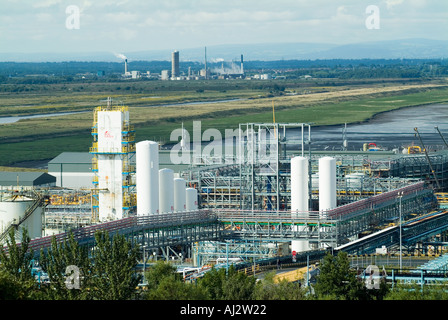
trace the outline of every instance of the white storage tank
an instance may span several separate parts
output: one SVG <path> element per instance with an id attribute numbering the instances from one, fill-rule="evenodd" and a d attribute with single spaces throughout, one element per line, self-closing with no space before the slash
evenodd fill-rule
<path id="1" fill-rule="evenodd" d="M 324 157 L 319 159 L 319 211 L 326 211 L 331 209 L 336 208 L 337 204 L 336 199 L 336 160 L 331 157 Z"/>
<path id="2" fill-rule="evenodd" d="M 0 201 L 0 233 L 6 230 L 11 223 L 17 223 L 25 216 L 26 210 L 32 206 L 36 202 L 32 199 L 24 197 L 20 197 L 13 200 Z M 21 242 L 21 229 L 26 228 L 31 239 L 36 238 L 42 237 L 42 215 L 43 211 L 42 207 L 38 207 L 19 227 L 19 232 L 16 232 L 16 240 Z"/>
<path id="3" fill-rule="evenodd" d="M 174 174 L 173 170 L 167 168 L 159 169 L 159 199 L 160 213 L 169 213 L 174 211 Z"/>
<path id="4" fill-rule="evenodd" d="M 304 157 L 298 157 L 291 158 L 291 212 L 300 214 L 300 213 L 308 211 L 309 187 L 308 186 L 308 159 Z"/>
<path id="5" fill-rule="evenodd" d="M 293 217 L 304 217 L 307 215 L 309 208 L 308 202 L 309 196 L 309 188 L 308 183 L 309 179 L 308 174 L 308 158 L 298 156 L 291 159 L 291 212 Z M 309 249 L 309 245 L 308 241 L 300 241 L 291 241 L 291 251 L 302 252 Z M 303 231 L 305 227 L 301 226 L 294 226 L 294 231 Z"/>
<path id="6" fill-rule="evenodd" d="M 194 188 L 187 188 L 186 191 L 186 210 L 189 211 L 194 211 L 198 210 L 198 194 L 196 189 Z"/>
<path id="7" fill-rule="evenodd" d="M 365 175 L 364 173 L 353 173 L 345 176 L 346 184 L 347 188 L 351 190 L 357 190 L 361 189 L 362 181 Z"/>
<path id="8" fill-rule="evenodd" d="M 174 181 L 174 211 L 177 212 L 181 212 L 186 210 L 186 180 L 181 178 L 175 178 Z"/>
<path id="9" fill-rule="evenodd" d="M 158 143 L 153 141 L 142 141 L 136 144 L 136 173 L 137 195 L 137 215 L 142 216 L 152 214 L 157 214 L 159 211 L 159 166 Z"/>

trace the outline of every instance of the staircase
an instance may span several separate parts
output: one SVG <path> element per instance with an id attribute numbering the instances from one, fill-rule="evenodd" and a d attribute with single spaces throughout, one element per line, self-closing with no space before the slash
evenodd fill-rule
<path id="1" fill-rule="evenodd" d="M 24 216 L 17 222 L 19 223 L 11 223 L 0 235 L 0 243 L 2 243 L 9 233 L 14 227 L 17 231 L 17 229 L 26 219 L 30 217 L 37 208 L 44 205 L 45 200 L 44 196 L 36 192 L 33 192 L 33 193 L 35 200 L 31 206 L 25 211 Z"/>

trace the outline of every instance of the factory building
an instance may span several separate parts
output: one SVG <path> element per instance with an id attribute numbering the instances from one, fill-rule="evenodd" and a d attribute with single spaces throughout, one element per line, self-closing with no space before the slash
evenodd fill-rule
<path id="1" fill-rule="evenodd" d="M 0 186 L 4 187 L 15 186 L 45 187 L 52 187 L 56 185 L 56 177 L 50 174 L 43 172 L 0 172 Z"/>
<path id="2" fill-rule="evenodd" d="M 92 181 L 94 174 L 92 171 L 92 161 L 93 155 L 87 152 L 64 152 L 48 162 L 48 173 L 56 178 L 56 186 L 65 188 L 76 189 L 86 188 L 87 189 L 92 187 Z"/>
<path id="3" fill-rule="evenodd" d="M 95 175 L 92 171 L 92 159 L 94 158 L 93 154 L 86 152 L 64 152 L 48 162 L 48 172 L 50 175 L 55 177 L 55 186 L 70 189 L 88 189 L 92 188 L 92 181 Z M 185 164 L 173 164 L 170 159 L 170 150 L 159 150 L 159 167 L 172 170 L 174 175 L 178 176 L 181 171 L 186 169 L 189 166 Z M 130 161 L 132 165 L 136 166 L 136 160 L 134 156 Z"/>

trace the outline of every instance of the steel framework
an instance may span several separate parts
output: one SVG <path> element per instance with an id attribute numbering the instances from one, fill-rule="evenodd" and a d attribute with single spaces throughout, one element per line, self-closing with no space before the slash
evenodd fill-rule
<path id="1" fill-rule="evenodd" d="M 288 147 L 293 148 L 300 144 L 302 155 L 304 155 L 305 149 L 305 145 L 310 143 L 311 135 L 311 125 L 303 123 L 290 123 L 286 124 L 274 123 L 247 123 L 239 125 L 239 130 L 238 161 L 240 165 L 240 178 L 241 182 L 240 195 L 240 204 L 239 208 L 243 210 L 286 210 L 287 204 L 287 178 L 289 170 L 287 152 Z M 290 137 L 286 138 L 286 128 L 296 127 L 301 128 L 301 136 L 295 139 Z M 308 140 L 305 140 L 305 131 L 308 131 Z"/>
<path id="2" fill-rule="evenodd" d="M 434 189 L 439 192 L 443 192 L 448 190 L 448 155 L 447 151 L 428 155 L 429 160 L 431 164 L 430 168 L 427 158 L 423 155 L 405 156 L 399 158 L 391 163 L 389 174 L 390 176 L 406 178 L 419 178 L 426 181 L 434 186 Z M 431 167 L 435 171 L 431 173 Z M 440 188 L 437 187 L 439 183 Z M 438 184 L 436 183 L 436 177 Z"/>

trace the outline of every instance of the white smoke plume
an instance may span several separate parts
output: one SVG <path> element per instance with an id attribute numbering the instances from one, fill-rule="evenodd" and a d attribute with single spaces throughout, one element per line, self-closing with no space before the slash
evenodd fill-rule
<path id="1" fill-rule="evenodd" d="M 115 53 L 113 54 L 118 58 L 125 60 L 128 58 L 123 54 L 117 53 L 119 54 Z"/>
<path id="2" fill-rule="evenodd" d="M 232 62 L 227 62 L 223 63 L 220 67 L 216 67 L 212 69 L 212 72 L 218 74 L 224 75 L 227 74 L 240 74 L 242 71 L 240 66 L 236 64 L 234 63 L 236 62 L 230 61 Z M 224 60 L 220 61 L 223 62 Z"/>

